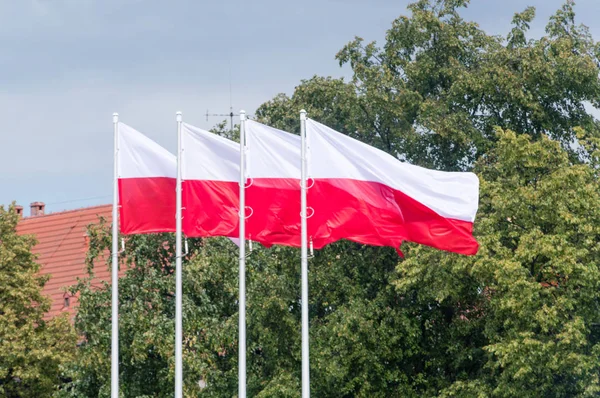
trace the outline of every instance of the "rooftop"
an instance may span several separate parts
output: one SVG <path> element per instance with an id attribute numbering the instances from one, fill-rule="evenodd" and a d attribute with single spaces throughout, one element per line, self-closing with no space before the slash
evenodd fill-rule
<path id="1" fill-rule="evenodd" d="M 44 214 L 44 204 L 40 202 L 31 203 L 32 216 L 22 218 L 17 227 L 17 232 L 22 235 L 34 235 L 39 243 L 33 248 L 33 252 L 38 255 L 37 262 L 42 265 L 40 275 L 52 275 L 44 287 L 43 293 L 51 298 L 52 306 L 47 318 L 66 312 L 73 314 L 77 303 L 77 297 L 72 297 L 65 292 L 66 288 L 76 283 L 77 278 L 87 277 L 85 261 L 88 247 L 87 229 L 88 225 L 99 221 L 99 217 L 104 217 L 108 223 L 112 222 L 112 205 L 104 205 L 47 214 Z M 95 269 L 95 282 L 110 281 L 110 274 L 108 267 L 100 266 Z"/>

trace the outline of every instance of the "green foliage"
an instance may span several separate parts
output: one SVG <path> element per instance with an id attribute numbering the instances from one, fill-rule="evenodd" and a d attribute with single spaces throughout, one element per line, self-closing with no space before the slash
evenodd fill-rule
<path id="1" fill-rule="evenodd" d="M 398 299 L 388 280 L 398 260 L 395 250 L 363 247 L 348 243 L 341 243 L 316 254 L 310 275 L 313 336 L 323 336 L 315 341 L 312 353 L 315 389 L 322 388 L 334 397 L 342 387 L 348 396 L 353 396 L 353 391 L 378 392 L 388 383 L 375 373 L 365 379 L 374 386 L 360 387 L 361 375 L 377 360 L 370 350 L 377 344 L 387 347 L 381 357 L 397 361 L 396 343 L 407 339 L 399 337 L 384 344 L 377 341 L 391 331 L 395 322 L 390 317 L 400 317 L 399 325 L 407 323 L 405 315 L 398 315 L 391 307 Z M 171 396 L 173 391 L 174 289 L 173 266 L 173 234 L 131 236 L 126 243 L 127 269 L 119 284 L 120 314 L 120 371 L 123 396 Z M 232 397 L 237 392 L 238 278 L 237 247 L 227 239 L 189 239 L 191 254 L 184 262 L 184 359 L 185 389 L 187 396 Z M 300 384 L 300 342 L 299 253 L 297 249 L 277 247 L 267 249 L 256 247 L 247 261 L 248 391 L 251 396 L 270 397 L 297 396 Z M 110 285 L 92 286 L 90 279 L 84 279 L 71 290 L 80 294 L 80 308 L 76 320 L 77 329 L 86 338 L 69 373 L 73 381 L 62 393 L 63 397 L 105 397 L 110 393 Z M 351 322 L 340 314 L 354 313 L 355 306 L 362 309 L 368 317 L 364 324 L 381 326 L 380 335 L 372 338 L 369 344 L 353 355 L 352 371 L 357 379 L 347 386 L 345 363 L 351 363 L 346 355 L 352 348 L 358 315 L 354 315 Z M 110 245 L 110 228 L 101 223 L 90 231 L 90 253 L 102 254 Z M 340 358 L 344 366 L 332 374 L 328 373 Z M 380 272 L 370 270 L 374 260 L 383 265 Z M 355 254 L 354 259 L 346 259 L 341 253 L 351 249 Z M 89 257 L 90 265 L 102 266 L 93 255 Z M 338 334 L 345 337 L 334 345 L 328 344 L 339 339 Z M 206 382 L 206 388 L 200 389 L 199 380 Z"/>
<path id="2" fill-rule="evenodd" d="M 450 305 L 455 312 L 449 325 L 445 325 L 437 333 L 443 333 L 447 329 L 469 329 L 474 326 L 481 343 L 474 347 L 472 360 L 476 366 L 470 372 L 460 367 L 453 370 L 442 396 L 541 397 L 594 396 L 600 393 L 600 344 L 600 304 L 599 300 L 600 274 L 600 191 L 596 171 L 587 164 L 573 164 L 569 159 L 569 154 L 556 142 L 544 137 L 534 143 L 527 135 L 517 136 L 514 132 L 498 130 L 498 145 L 477 166 L 481 181 L 481 204 L 475 231 L 482 248 L 477 256 L 470 258 L 449 255 L 422 247 L 412 247 L 406 260 L 398 265 L 399 277 L 396 285 L 400 294 L 415 291 L 432 305 Z M 468 353 L 461 346 L 459 353 Z"/>
<path id="3" fill-rule="evenodd" d="M 127 397 L 150 396 L 168 396 L 173 390 L 172 378 L 168 377 L 173 371 L 173 364 L 167 361 L 174 348 L 173 337 L 173 270 L 170 264 L 173 255 L 168 245 L 175 243 L 169 235 L 153 235 L 149 236 L 137 236 L 127 242 L 127 260 L 120 265 L 128 268 L 126 276 L 120 279 L 119 289 L 120 367 L 120 375 L 123 395 Z M 76 360 L 68 370 L 72 381 L 59 396 L 98 397 L 110 397 L 111 297 L 111 289 L 108 283 L 93 286 L 91 275 L 71 288 L 72 292 L 80 294 L 80 304 L 75 322 L 78 333 L 83 336 Z M 90 248 L 87 260 L 91 273 L 95 266 L 105 266 L 99 259 L 110 247 L 110 229 L 102 222 L 89 228 Z"/>
<path id="4" fill-rule="evenodd" d="M 223 137 L 236 142 L 239 142 L 239 125 L 235 125 L 233 128 L 229 127 L 227 121 L 222 121 L 224 122 L 219 123 L 210 130 L 212 132 Z"/>
<path id="5" fill-rule="evenodd" d="M 49 397 L 61 384 L 61 366 L 70 361 L 74 353 L 76 340 L 71 324 L 66 316 L 59 316 L 51 320 L 44 320 L 44 315 L 50 308 L 50 299 L 42 295 L 42 289 L 48 278 L 37 276 L 40 267 L 31 251 L 35 241 L 32 237 L 17 235 L 16 228 L 19 218 L 12 204 L 7 210 L 0 205 L 0 395 L 4 397 Z"/>
<path id="6" fill-rule="evenodd" d="M 466 257 L 408 244 L 401 262 L 393 249 L 366 247 L 343 241 L 320 250 L 310 262 L 311 365 L 313 393 L 324 397 L 511 396 L 536 397 L 591 396 L 600 393 L 600 329 L 600 256 L 600 192 L 596 167 L 587 163 L 572 163 L 568 152 L 557 142 L 545 137 L 535 141 L 527 136 L 497 129 L 497 146 L 478 162 L 476 170 L 481 180 L 481 206 L 475 230 L 482 247 L 478 256 Z M 192 251 L 184 266 L 184 337 L 185 389 L 188 396 L 228 397 L 237 394 L 237 249 L 226 239 L 190 240 Z M 127 243 L 128 269 L 120 284 L 121 374 L 124 396 L 170 396 L 173 385 L 173 236 L 165 234 L 131 237 Z M 255 248 L 247 262 L 248 318 L 248 389 L 251 396 L 269 397 L 298 396 L 300 376 L 300 323 L 298 250 L 276 247 L 271 249 Z M 110 286 L 92 289 L 88 281 L 80 281 L 81 306 L 76 325 L 86 338 L 73 371 L 69 396 L 107 396 L 109 386 Z M 109 229 L 102 225 L 91 232 L 93 252 L 100 253 L 109 246 Z M 204 389 L 199 388 L 200 379 L 207 383 Z"/>
<path id="7" fill-rule="evenodd" d="M 123 395 L 127 397 L 149 396 L 158 397 L 172 396 L 174 372 L 174 239 L 172 234 L 129 236 L 126 245 L 126 272 L 119 285 L 120 315 L 120 376 Z M 226 239 L 189 239 L 190 254 L 184 261 L 184 355 L 185 391 L 187 396 L 194 396 L 202 391 L 205 396 L 231 397 L 237 389 L 237 281 L 238 266 L 236 245 Z M 248 374 L 249 391 L 253 396 L 264 390 L 261 396 L 272 396 L 265 392 L 276 388 L 265 382 L 272 379 L 289 384 L 289 391 L 295 391 L 296 358 L 289 356 L 299 344 L 297 333 L 298 312 L 290 313 L 290 305 L 296 301 L 298 274 L 291 268 L 282 267 L 281 257 L 291 258 L 288 249 L 277 248 L 270 251 L 256 250 L 248 264 Z M 71 290 L 80 294 L 80 306 L 76 320 L 76 328 L 85 338 L 74 365 L 69 369 L 73 382 L 59 395 L 65 397 L 102 397 L 110 395 L 110 306 L 111 294 L 109 285 L 92 286 L 90 277 L 81 281 Z M 91 228 L 90 252 L 99 255 L 110 247 L 110 231 L 107 225 L 101 224 Z M 96 256 L 89 256 L 90 265 L 100 266 Z M 208 384 L 205 389 L 200 388 L 200 380 Z"/>
<path id="8" fill-rule="evenodd" d="M 569 0 L 551 19 L 547 27 L 547 36 L 528 40 L 525 35 L 536 13 L 531 7 L 515 15 L 512 28 L 506 39 L 486 34 L 476 23 L 463 20 L 458 11 L 469 3 L 465 0 L 447 1 L 421 0 L 409 6 L 411 17 L 401 16 L 392 23 L 381 48 L 358 37 L 346 45 L 337 55 L 339 62 L 352 68 L 353 74 L 351 81 L 318 77 L 303 81 L 291 96 L 280 95 L 260 107 L 256 116 L 265 122 L 292 131 L 297 131 L 298 110 L 305 107 L 310 117 L 415 164 L 446 170 L 463 170 L 472 168 L 474 161 L 493 147 L 497 139 L 494 128 L 498 126 L 539 139 L 545 133 L 573 152 L 571 145 L 576 139 L 576 127 L 582 127 L 589 131 L 598 130 L 598 123 L 586 108 L 586 104 L 600 105 L 599 55 L 600 47 L 592 38 L 587 27 L 575 25 L 573 3 Z"/>

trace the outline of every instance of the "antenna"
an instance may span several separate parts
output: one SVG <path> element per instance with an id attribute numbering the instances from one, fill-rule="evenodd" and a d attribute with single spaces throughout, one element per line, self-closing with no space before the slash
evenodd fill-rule
<path id="1" fill-rule="evenodd" d="M 229 80 L 230 102 L 230 110 L 229 114 L 210 114 L 207 108 L 206 117 L 207 122 L 209 117 L 210 116 L 221 117 L 225 116 L 230 118 L 230 132 L 232 135 L 233 131 L 233 117 L 235 116 L 239 116 L 239 114 L 234 114 L 233 112 L 232 99 L 232 83 L 231 60 L 229 60 Z"/>
<path id="2" fill-rule="evenodd" d="M 233 117 L 235 116 L 239 116 L 239 114 L 234 114 L 232 108 L 231 106 L 230 109 L 230 113 L 228 114 L 210 114 L 207 108 L 206 116 L 205 114 L 207 121 L 208 121 L 209 116 L 220 117 L 230 117 L 230 132 L 233 132 Z"/>
<path id="3" fill-rule="evenodd" d="M 233 114 L 232 99 L 232 80 L 231 63 L 231 59 L 229 59 L 229 82 L 230 100 L 230 114 Z M 233 124 L 231 124 L 231 128 L 233 129 Z"/>

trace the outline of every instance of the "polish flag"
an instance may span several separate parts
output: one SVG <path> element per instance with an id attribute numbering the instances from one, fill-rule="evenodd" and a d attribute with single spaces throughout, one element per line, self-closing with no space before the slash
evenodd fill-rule
<path id="1" fill-rule="evenodd" d="M 182 152 L 181 156 L 182 188 L 182 228 L 185 235 L 189 237 L 203 237 L 216 236 L 239 237 L 239 197 L 240 159 L 239 144 L 210 132 L 201 129 L 183 122 L 181 134 Z"/>
<path id="2" fill-rule="evenodd" d="M 306 124 L 308 155 L 308 186 L 307 201 L 309 208 L 308 235 L 313 241 L 316 248 L 340 239 L 346 239 L 365 244 L 394 247 L 398 249 L 404 240 L 431 246 L 443 250 L 469 255 L 477 254 L 478 244 L 471 233 L 478 206 L 479 180 L 475 174 L 464 172 L 444 172 L 427 169 L 406 163 L 382 151 L 333 130 L 308 118 Z"/>
<path id="3" fill-rule="evenodd" d="M 118 183 L 120 211 L 120 232 L 124 234 L 136 234 L 166 232 L 175 232 L 175 215 L 176 157 L 165 149 L 138 131 L 123 123 L 118 122 Z"/>
<path id="4" fill-rule="evenodd" d="M 248 238 L 263 243 L 300 247 L 300 155 L 301 141 L 300 137 L 259 123 L 248 119 L 245 126 L 247 150 L 246 161 L 247 188 L 245 193 L 247 210 L 246 231 Z"/>

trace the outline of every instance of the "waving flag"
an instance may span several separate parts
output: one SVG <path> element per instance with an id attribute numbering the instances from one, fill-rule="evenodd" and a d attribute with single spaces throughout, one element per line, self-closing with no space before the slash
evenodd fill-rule
<path id="1" fill-rule="evenodd" d="M 308 205 L 315 214 L 308 220 L 308 236 L 313 238 L 316 247 L 341 239 L 347 239 L 365 244 L 398 247 L 405 240 L 418 243 L 453 252 L 470 255 L 477 252 L 478 244 L 472 235 L 473 224 L 478 206 L 479 181 L 475 174 L 463 172 L 444 172 L 427 169 L 406 163 L 382 151 L 333 130 L 308 118 L 306 125 L 309 160 L 308 165 L 309 186 L 313 184 L 307 195 Z"/>
<path id="2" fill-rule="evenodd" d="M 120 231 L 124 234 L 135 234 L 165 232 L 175 232 L 175 197 L 176 175 L 176 157 L 147 137 L 124 123 L 118 122 L 118 187 L 120 210 Z"/>
<path id="3" fill-rule="evenodd" d="M 262 243 L 286 245 L 298 247 L 300 243 L 300 137 L 253 121 L 249 120 L 246 123 L 246 139 L 247 145 L 246 166 L 247 184 L 246 195 L 247 215 L 246 234 L 248 238 Z"/>
<path id="4" fill-rule="evenodd" d="M 182 128 L 182 196 L 183 216 L 182 227 L 186 236 L 191 237 L 223 236 L 234 237 L 238 236 L 239 214 L 239 144 L 202 129 L 183 123 Z"/>

